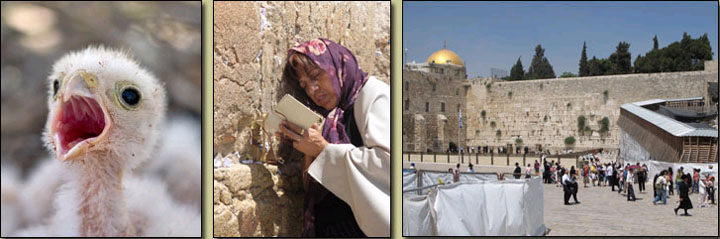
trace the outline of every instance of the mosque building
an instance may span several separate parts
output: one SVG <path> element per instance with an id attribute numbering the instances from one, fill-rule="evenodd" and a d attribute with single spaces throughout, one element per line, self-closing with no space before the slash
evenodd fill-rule
<path id="1" fill-rule="evenodd" d="M 445 152 L 449 149 L 456 150 L 460 147 L 464 147 L 461 142 L 465 141 L 465 131 L 460 128 L 460 117 L 462 112 L 466 112 L 466 95 L 470 86 L 464 62 L 456 53 L 444 47 L 429 56 L 425 62 L 419 63 L 413 62 L 403 65 L 403 149 L 415 152 Z"/>

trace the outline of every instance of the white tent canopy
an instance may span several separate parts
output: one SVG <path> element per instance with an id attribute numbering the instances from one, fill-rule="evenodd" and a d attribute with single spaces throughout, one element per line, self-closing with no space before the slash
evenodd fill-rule
<path id="1" fill-rule="evenodd" d="M 462 174 L 460 182 L 448 185 L 441 185 L 433 187 L 427 195 L 417 195 L 417 191 L 409 182 L 410 176 L 406 174 L 403 178 L 403 211 L 403 236 L 542 236 L 546 230 L 543 220 L 543 196 L 541 178 L 535 177 L 528 179 L 517 179 L 498 181 L 494 175 L 484 174 Z M 429 173 L 423 172 L 423 183 L 427 181 L 437 183 L 436 178 L 442 178 L 444 182 L 447 175 L 451 181 L 453 176 L 448 173 L 433 172 Z"/>

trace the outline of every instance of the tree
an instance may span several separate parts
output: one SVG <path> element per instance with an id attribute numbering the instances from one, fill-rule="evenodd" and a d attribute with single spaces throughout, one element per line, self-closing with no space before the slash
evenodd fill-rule
<path id="1" fill-rule="evenodd" d="M 658 42 L 657 35 L 655 35 L 653 39 L 653 50 L 658 50 L 659 45 Z"/>
<path id="2" fill-rule="evenodd" d="M 639 73 L 670 72 L 683 71 L 693 71 L 704 70 L 704 61 L 712 60 L 713 56 L 712 49 L 707 34 L 695 39 L 684 33 L 682 39 L 671 43 L 667 46 L 661 49 L 654 48 L 648 52 L 643 56 L 638 57 L 634 63 L 634 72 Z M 657 41 L 655 36 L 653 40 L 655 46 Z"/>
<path id="3" fill-rule="evenodd" d="M 586 53 L 586 44 L 584 41 L 583 46 L 583 48 L 581 54 L 581 58 L 579 64 L 579 70 L 578 72 L 579 76 L 588 76 L 589 71 L 588 70 L 588 61 Z"/>
<path id="4" fill-rule="evenodd" d="M 562 78 L 567 78 L 576 77 L 578 76 L 570 72 L 565 72 L 559 77 Z"/>
<path id="5" fill-rule="evenodd" d="M 601 75 L 602 73 L 600 70 L 600 64 L 599 59 L 597 59 L 594 55 L 593 57 L 588 63 L 588 76 L 592 76 Z"/>
<path id="6" fill-rule="evenodd" d="M 508 80 L 513 81 L 518 80 L 522 80 L 524 76 L 525 72 L 524 71 L 520 57 L 519 57 L 516 63 L 512 66 L 511 70 L 510 75 L 508 78 Z"/>
<path id="7" fill-rule="evenodd" d="M 632 72 L 631 65 L 631 54 L 629 51 L 630 44 L 626 42 L 620 42 L 616 48 L 616 52 L 610 55 L 609 60 L 612 64 L 612 68 L 611 66 L 610 72 L 605 72 L 612 74 L 627 74 Z"/>
<path id="8" fill-rule="evenodd" d="M 544 50 L 540 44 L 535 47 L 535 55 L 534 55 L 527 73 L 527 79 L 538 79 L 557 78 L 552 67 L 548 60 L 544 55 Z"/>

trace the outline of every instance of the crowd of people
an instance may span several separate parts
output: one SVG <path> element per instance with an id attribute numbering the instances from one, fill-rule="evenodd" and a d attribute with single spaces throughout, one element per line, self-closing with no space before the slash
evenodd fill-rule
<path id="1" fill-rule="evenodd" d="M 556 184 L 556 187 L 563 187 L 565 205 L 571 205 L 570 198 L 574 199 L 575 204 L 581 203 L 577 200 L 578 184 L 578 176 L 582 176 L 584 188 L 591 187 L 610 187 L 612 192 L 617 192 L 631 202 L 637 200 L 635 190 L 642 192 L 647 191 L 646 185 L 650 176 L 648 166 L 640 163 L 623 165 L 618 162 L 611 162 L 601 163 L 597 156 L 582 157 L 582 167 L 576 171 L 574 165 L 568 169 L 554 161 L 547 161 L 543 156 L 542 163 L 536 161 L 534 166 L 536 175 L 542 174 L 544 184 Z M 688 216 L 687 210 L 694 208 L 690 196 L 696 194 L 701 207 L 709 207 L 716 205 L 715 198 L 716 187 L 713 166 L 709 165 L 705 172 L 698 168 L 692 169 L 688 174 L 682 166 L 673 171 L 672 167 L 657 173 L 652 181 L 653 193 L 653 204 L 667 204 L 667 199 L 674 194 L 678 194 L 678 206 L 674 210 L 676 215 L 681 208 L 685 211 L 682 215 Z"/>
<path id="2" fill-rule="evenodd" d="M 556 187 L 562 187 L 564 194 L 563 200 L 565 205 L 579 204 L 577 196 L 579 186 L 577 177 L 582 177 L 584 188 L 593 187 L 610 187 L 611 192 L 616 192 L 631 202 L 636 201 L 636 185 L 639 192 L 647 192 L 646 184 L 649 183 L 650 171 L 647 165 L 638 163 L 632 164 L 628 163 L 624 165 L 616 161 L 602 163 L 599 157 L 591 155 L 581 157 L 582 167 L 577 169 L 573 165 L 568 169 L 553 160 L 548 161 L 544 155 L 540 161 L 535 160 L 534 164 L 527 164 L 523 170 L 517 162 L 513 171 L 513 177 L 517 179 L 521 178 L 523 173 L 527 179 L 532 175 L 541 176 L 544 184 L 556 184 Z M 667 204 L 668 198 L 678 194 L 678 206 L 674 210 L 676 215 L 681 208 L 685 212 L 681 215 L 689 216 L 687 210 L 692 209 L 693 205 L 690 196 L 697 195 L 697 199 L 701 208 L 716 205 L 715 198 L 716 187 L 713 166 L 709 164 L 708 169 L 704 171 L 698 168 L 690 169 L 688 173 L 685 168 L 680 167 L 675 170 L 671 167 L 655 174 L 652 181 L 653 195 L 653 204 Z M 460 163 L 454 168 L 449 168 L 448 172 L 453 173 L 453 181 L 459 181 Z M 469 163 L 467 172 L 474 172 L 473 165 Z M 575 203 L 570 203 L 571 197 Z"/>

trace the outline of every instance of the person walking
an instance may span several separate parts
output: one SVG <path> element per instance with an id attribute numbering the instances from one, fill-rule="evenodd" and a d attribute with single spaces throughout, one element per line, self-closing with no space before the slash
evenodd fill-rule
<path id="1" fill-rule="evenodd" d="M 700 170 L 698 169 L 693 169 L 692 184 L 692 192 L 695 193 L 699 193 L 699 192 L 700 184 L 699 186 L 700 180 Z"/>
<path id="2" fill-rule="evenodd" d="M 570 197 L 571 193 L 570 185 L 571 183 L 571 179 L 569 175 L 568 174 L 564 174 L 561 180 L 559 180 L 563 186 L 564 198 L 564 205 L 571 205 L 569 202 Z"/>
<path id="3" fill-rule="evenodd" d="M 636 198 L 634 192 L 633 185 L 635 173 L 634 174 L 634 169 L 631 168 L 627 170 L 626 180 L 625 181 L 627 189 L 627 200 L 630 201 L 636 201 Z"/>
<path id="4" fill-rule="evenodd" d="M 644 164 L 643 164 L 638 173 L 638 187 L 640 192 L 646 191 L 645 184 L 645 183 L 647 180 L 647 166 Z"/>
<path id="5" fill-rule="evenodd" d="M 676 188 L 678 192 L 679 195 L 680 193 L 680 182 L 682 182 L 683 170 L 685 168 L 681 167 L 677 170 L 675 177 Z"/>
<path id="6" fill-rule="evenodd" d="M 547 184 L 553 183 L 551 181 L 551 176 L 550 178 L 551 173 L 550 166 L 548 162 L 546 161 L 544 161 L 544 168 L 543 177 L 545 181 L 546 185 Z"/>
<path id="7" fill-rule="evenodd" d="M 535 175 L 538 176 L 539 174 L 540 169 L 540 165 L 538 161 L 536 160 L 535 159 L 534 167 Z"/>
<path id="8" fill-rule="evenodd" d="M 667 171 L 663 170 L 660 174 L 660 175 L 655 177 L 656 180 L 655 180 L 653 185 L 655 189 L 656 193 L 656 196 L 654 197 L 653 204 L 655 205 L 657 202 L 662 201 L 662 204 L 665 205 L 667 196 L 665 190 L 667 183 L 666 177 Z"/>
<path id="9" fill-rule="evenodd" d="M 579 186 L 576 179 L 577 175 L 571 175 L 571 177 L 570 192 L 575 202 L 575 204 L 580 204 L 580 203 L 577 199 L 577 194 Z"/>
<path id="10" fill-rule="evenodd" d="M 615 192 L 614 191 L 615 185 L 614 178 L 616 174 L 616 170 L 614 170 L 614 166 L 611 164 L 609 164 L 606 168 L 606 172 L 608 180 L 608 185 L 611 186 L 611 191 Z"/>
<path id="11" fill-rule="evenodd" d="M 706 188 L 706 192 L 708 195 L 708 200 L 710 205 L 714 205 L 715 203 L 715 196 L 714 198 L 715 191 L 715 187 L 714 185 L 715 177 L 711 175 L 707 181 Z"/>
<path id="12" fill-rule="evenodd" d="M 605 168 L 604 164 L 600 163 L 598 167 L 598 186 L 602 186 L 606 185 L 604 183 L 606 179 L 605 174 Z"/>
<path id="13" fill-rule="evenodd" d="M 654 177 L 653 184 L 652 183 L 653 187 L 653 198 L 657 197 L 657 188 L 656 184 L 658 179 L 661 175 L 661 173 L 657 173 Z"/>
<path id="14" fill-rule="evenodd" d="M 692 203 L 689 196 L 690 186 L 690 181 L 687 175 L 681 175 L 681 180 L 678 184 L 680 203 L 678 207 L 674 209 L 675 214 L 677 215 L 677 211 L 680 209 L 684 209 L 684 214 L 681 215 L 683 216 L 691 216 L 687 211 L 688 209 L 692 209 L 693 208 Z"/>
<path id="15" fill-rule="evenodd" d="M 587 185 L 589 181 L 589 168 L 588 164 L 585 164 L 585 166 L 583 168 L 582 174 L 583 178 L 584 188 L 587 188 Z"/>
<path id="16" fill-rule="evenodd" d="M 674 187 L 673 182 L 674 176 L 673 178 L 674 173 L 672 167 L 669 167 L 667 172 L 666 176 L 668 180 L 668 186 L 669 190 L 666 190 L 668 196 L 673 195 L 674 195 Z"/>

